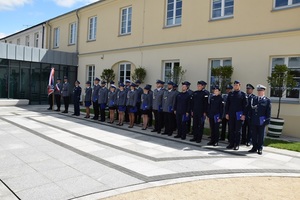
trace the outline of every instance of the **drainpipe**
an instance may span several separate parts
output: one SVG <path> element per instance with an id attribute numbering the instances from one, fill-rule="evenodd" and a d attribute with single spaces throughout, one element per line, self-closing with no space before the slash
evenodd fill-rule
<path id="1" fill-rule="evenodd" d="M 78 57 L 79 54 L 79 36 L 80 22 L 79 13 L 78 15 L 79 11 L 79 8 L 77 11 L 76 9 L 77 22 L 77 26 L 76 33 L 77 31 L 76 36 L 76 51 Z"/>
<path id="2" fill-rule="evenodd" d="M 48 20 L 46 23 L 49 27 L 50 29 L 49 38 L 49 42 L 48 49 L 51 49 L 52 35 L 52 27 L 49 22 Z"/>
<path id="3" fill-rule="evenodd" d="M 42 48 L 44 48 L 44 44 L 45 32 L 45 24 L 41 25 L 43 26 L 42 31 Z"/>

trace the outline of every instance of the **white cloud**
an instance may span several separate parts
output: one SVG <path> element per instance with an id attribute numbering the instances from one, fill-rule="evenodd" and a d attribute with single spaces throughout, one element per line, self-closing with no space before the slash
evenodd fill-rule
<path id="1" fill-rule="evenodd" d="M 3 10 L 14 10 L 16 7 L 23 6 L 26 4 L 32 3 L 32 0 L 0 0 L 0 11 Z"/>
<path id="2" fill-rule="evenodd" d="M 7 35 L 8 34 L 2 33 L 0 31 L 0 39 L 6 37 Z"/>
<path id="3" fill-rule="evenodd" d="M 67 7 L 71 7 L 78 3 L 83 4 L 89 4 L 100 0 L 53 0 L 58 6 Z"/>

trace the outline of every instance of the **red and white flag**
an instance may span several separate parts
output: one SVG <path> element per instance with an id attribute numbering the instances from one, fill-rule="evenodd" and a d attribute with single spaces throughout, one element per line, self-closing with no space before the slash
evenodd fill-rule
<path id="1" fill-rule="evenodd" d="M 54 79 L 55 69 L 53 68 L 51 68 L 49 79 L 48 88 L 48 96 L 54 92 Z"/>

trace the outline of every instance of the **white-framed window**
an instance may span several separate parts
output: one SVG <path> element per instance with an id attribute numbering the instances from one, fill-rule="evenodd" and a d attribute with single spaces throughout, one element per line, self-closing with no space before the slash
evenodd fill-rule
<path id="1" fill-rule="evenodd" d="M 69 26 L 69 44 L 71 44 L 71 45 L 76 43 L 77 29 L 77 24 L 75 21 L 73 24 L 72 22 Z"/>
<path id="2" fill-rule="evenodd" d="M 54 48 L 58 48 L 59 47 L 60 39 L 60 29 L 58 28 L 54 28 L 54 41 L 53 46 Z"/>
<path id="3" fill-rule="evenodd" d="M 30 36 L 29 35 L 25 37 L 25 46 L 30 46 Z"/>
<path id="4" fill-rule="evenodd" d="M 20 43 L 20 38 L 18 38 L 17 41 L 17 45 L 20 45 L 21 41 Z"/>
<path id="5" fill-rule="evenodd" d="M 212 7 L 211 18 L 213 19 L 229 17 L 233 16 L 234 12 L 234 0 L 212 0 L 211 3 L 212 1 L 211 9 Z"/>
<path id="6" fill-rule="evenodd" d="M 232 59 L 230 58 L 217 58 L 215 59 L 211 59 L 209 60 L 210 66 L 210 72 L 209 70 L 210 76 L 210 86 L 211 88 L 217 85 L 222 88 L 223 88 L 232 81 L 231 80 L 231 79 L 226 80 L 222 80 L 222 78 L 221 77 L 217 77 L 212 74 L 212 69 L 214 68 L 226 66 L 232 66 Z"/>
<path id="7" fill-rule="evenodd" d="M 297 84 L 295 88 L 287 89 L 285 93 L 284 91 L 283 98 L 288 98 L 293 99 L 297 98 L 298 99 L 300 98 L 299 94 L 300 86 L 300 55 L 296 56 L 288 56 L 272 57 L 271 60 L 271 70 L 270 75 L 273 69 L 274 69 L 275 65 L 285 65 L 291 70 L 291 74 L 295 75 L 294 76 L 294 80 L 298 83 Z M 270 96 L 273 97 L 278 97 L 278 95 L 275 89 L 271 89 Z"/>
<path id="8" fill-rule="evenodd" d="M 132 23 L 132 7 L 129 7 L 121 9 L 121 21 L 120 34 L 122 35 L 126 34 L 130 34 L 131 33 Z"/>
<path id="9" fill-rule="evenodd" d="M 34 47 L 38 47 L 39 43 L 39 33 L 38 32 L 34 34 Z"/>
<path id="10" fill-rule="evenodd" d="M 97 16 L 93 16 L 95 17 L 90 17 L 89 20 L 89 24 L 88 35 L 88 39 L 89 41 L 94 40 L 96 40 L 97 24 Z"/>
<path id="11" fill-rule="evenodd" d="M 119 66 L 119 79 L 120 83 L 126 83 L 124 82 L 128 79 L 129 81 L 131 78 L 131 64 L 129 63 L 120 63 Z"/>
<path id="12" fill-rule="evenodd" d="M 182 20 L 182 0 L 165 0 L 167 1 L 166 8 L 167 6 L 166 13 L 166 26 L 169 26 L 180 25 Z"/>
<path id="13" fill-rule="evenodd" d="M 274 0 L 274 8 L 282 8 L 287 7 L 300 6 L 300 0 Z"/>
<path id="14" fill-rule="evenodd" d="M 163 64 L 163 78 L 166 83 L 170 81 L 172 81 L 178 84 L 179 84 L 180 78 L 178 73 L 177 73 L 180 66 L 180 61 L 178 60 L 174 60 L 172 61 L 164 61 Z"/>
<path id="15" fill-rule="evenodd" d="M 95 78 L 95 66 L 93 65 L 88 65 L 86 71 L 87 76 L 86 80 L 91 82 L 92 84 Z"/>

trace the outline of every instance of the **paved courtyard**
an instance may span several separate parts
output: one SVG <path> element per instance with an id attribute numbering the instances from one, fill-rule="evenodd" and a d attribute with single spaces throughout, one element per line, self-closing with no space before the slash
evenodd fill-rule
<path id="1" fill-rule="evenodd" d="M 98 199 L 141 189 L 203 179 L 252 176 L 285 176 L 300 177 L 300 153 L 270 148 L 265 148 L 262 156 L 255 154 L 248 154 L 249 147 L 241 146 L 240 151 L 226 150 L 226 143 L 222 143 L 217 147 L 206 146 L 207 139 L 198 144 L 179 140 L 171 137 L 155 134 L 149 131 L 141 131 L 141 126 L 130 129 L 125 126 L 121 127 L 93 121 L 82 117 L 74 117 L 69 114 L 47 111 L 45 106 L 28 106 L 24 107 L 0 107 L 0 199 L 44 200 L 49 199 L 61 200 L 72 199 Z"/>

